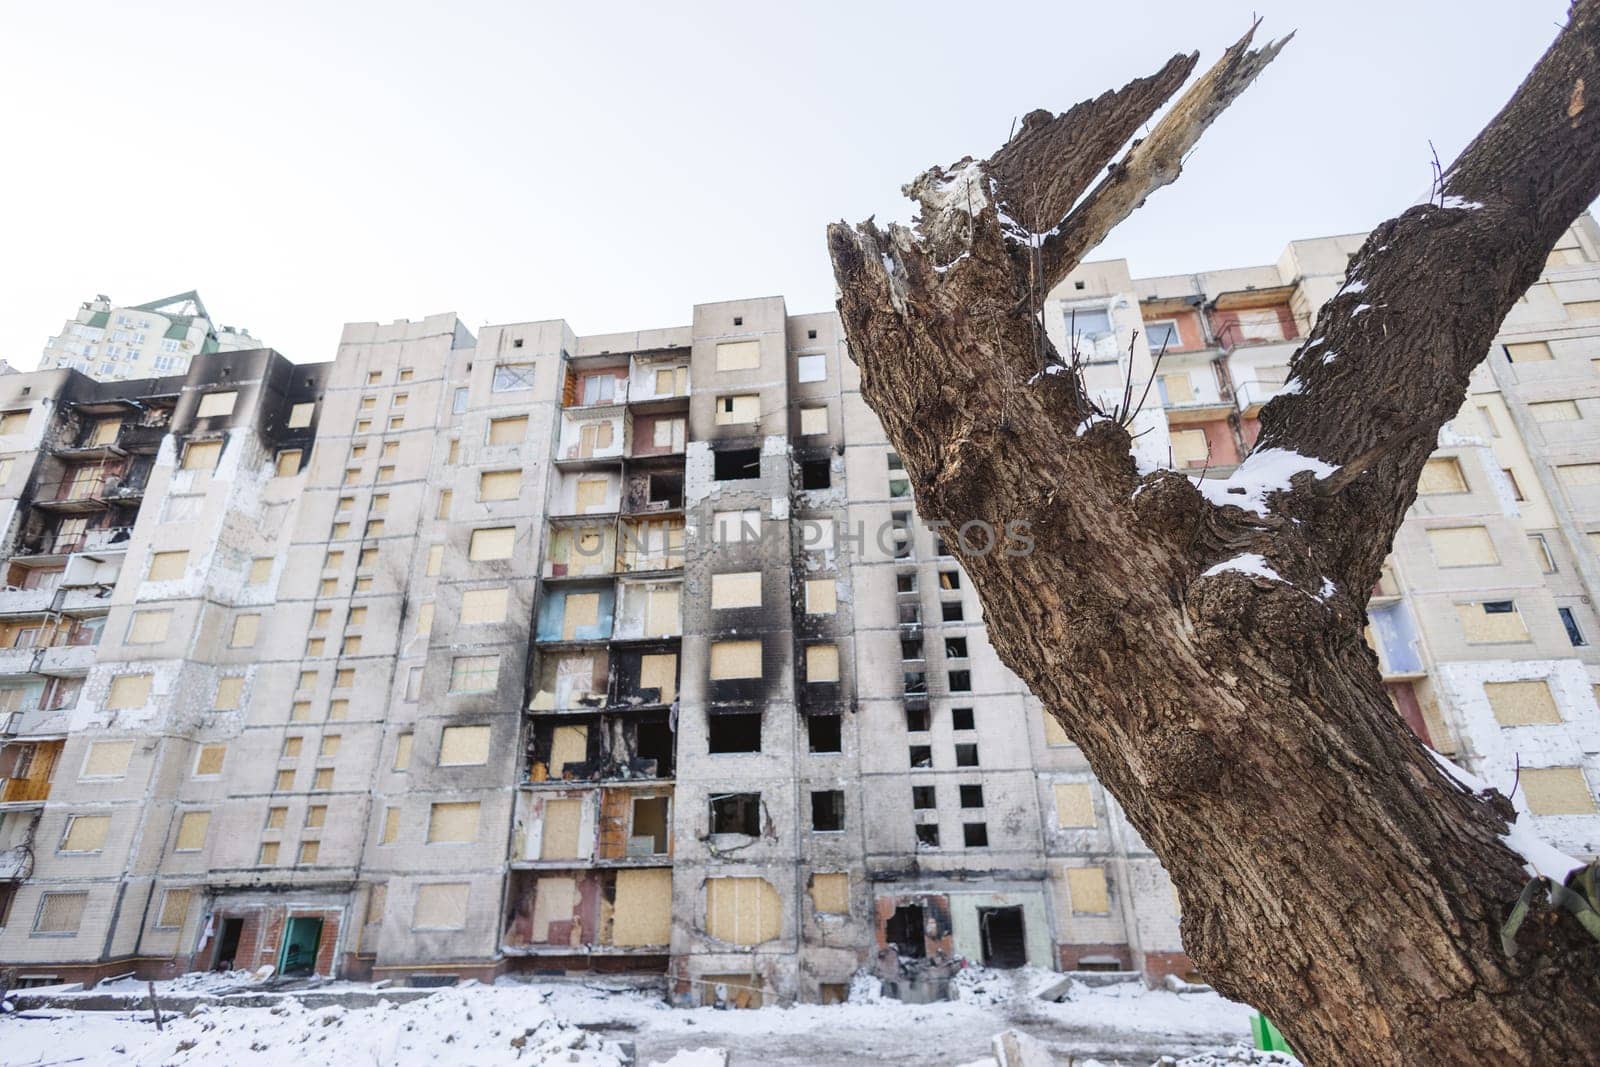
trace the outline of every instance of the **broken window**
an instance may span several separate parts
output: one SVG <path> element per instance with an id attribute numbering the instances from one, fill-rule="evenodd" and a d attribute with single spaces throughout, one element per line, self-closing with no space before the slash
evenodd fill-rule
<path id="1" fill-rule="evenodd" d="M 1572 647 L 1582 647 L 1588 643 L 1581 630 L 1572 609 L 1567 607 L 1558 607 L 1558 614 L 1563 624 Z"/>
<path id="2" fill-rule="evenodd" d="M 909 764 L 912 769 L 932 769 L 932 747 L 928 745 L 914 745 L 909 747 Z"/>
<path id="3" fill-rule="evenodd" d="M 936 788 L 930 784 L 926 786 L 912 786 L 913 809 L 918 810 L 930 810 L 936 808 Z"/>
<path id="4" fill-rule="evenodd" d="M 918 639 L 911 639 L 901 638 L 901 656 L 903 661 L 920 661 L 924 656 L 922 642 Z"/>
<path id="5" fill-rule="evenodd" d="M 911 553 L 910 522 L 910 513 L 905 511 L 896 511 L 891 513 L 891 528 L 890 533 L 894 559 L 902 559 L 910 557 Z"/>
<path id="6" fill-rule="evenodd" d="M 953 570 L 940 570 L 939 577 L 940 588 L 946 590 L 955 590 L 961 587 L 960 575 L 959 571 Z"/>
<path id="7" fill-rule="evenodd" d="M 710 832 L 714 834 L 740 834 L 753 837 L 760 835 L 760 793 L 739 793 L 710 796 Z"/>
<path id="8" fill-rule="evenodd" d="M 831 484 L 831 469 L 829 459 L 824 458 L 806 459 L 801 461 L 801 489 L 806 490 L 820 490 L 830 488 Z"/>
<path id="9" fill-rule="evenodd" d="M 960 806 L 964 808 L 980 808 L 984 807 L 983 788 L 981 784 L 965 784 L 959 786 Z"/>
<path id="10" fill-rule="evenodd" d="M 963 604 L 959 601 L 946 601 L 941 604 L 941 615 L 943 621 L 948 622 L 963 621 L 964 617 Z"/>
<path id="11" fill-rule="evenodd" d="M 675 764 L 675 735 L 669 723 L 664 719 L 639 721 L 635 727 L 635 750 L 640 760 L 655 760 L 654 776 L 660 778 L 672 777 Z"/>
<path id="12" fill-rule="evenodd" d="M 896 576 L 897 593 L 914 593 L 917 588 L 917 576 L 914 571 L 898 572 Z"/>
<path id="13" fill-rule="evenodd" d="M 839 715 L 808 715 L 808 736 L 809 750 L 814 753 L 836 753 L 842 751 L 842 721 Z"/>
<path id="14" fill-rule="evenodd" d="M 814 831 L 842 831 L 844 827 L 844 793 L 838 789 L 826 791 L 812 791 L 811 796 L 811 826 Z"/>
<path id="15" fill-rule="evenodd" d="M 929 708 L 922 706 L 908 706 L 905 710 L 908 732 L 924 732 L 928 730 L 930 717 Z"/>
<path id="16" fill-rule="evenodd" d="M 941 843 L 938 824 L 926 823 L 928 824 L 917 824 L 915 829 L 918 846 L 936 848 Z"/>
<path id="17" fill-rule="evenodd" d="M 711 754 L 757 752 L 761 751 L 761 736 L 762 714 L 758 712 L 740 712 L 738 713 L 715 714 L 708 716 L 708 750 Z"/>
<path id="18" fill-rule="evenodd" d="M 952 730 L 971 730 L 975 728 L 974 711 L 971 707 L 955 707 L 951 709 Z"/>
<path id="19" fill-rule="evenodd" d="M 944 650 L 946 658 L 968 658 L 968 646 L 966 637 L 947 637 L 944 641 Z"/>
<path id="20" fill-rule="evenodd" d="M 926 954 L 926 941 L 924 909 L 920 904 L 899 905 L 886 922 L 885 939 L 902 957 L 923 958 Z"/>
<path id="21" fill-rule="evenodd" d="M 917 697 L 926 695 L 928 691 L 925 673 L 920 671 L 905 671 L 903 675 L 903 691 L 908 696 Z"/>
<path id="22" fill-rule="evenodd" d="M 948 671 L 948 687 L 951 692 L 971 692 L 971 682 L 970 671 L 964 670 Z"/>
<path id="23" fill-rule="evenodd" d="M 716 481 L 724 481 L 756 478 L 760 476 L 760 449 L 726 449 L 715 452 L 713 477 Z"/>
<path id="24" fill-rule="evenodd" d="M 978 766 L 978 746 L 974 743 L 964 743 L 955 745 L 956 766 L 960 767 Z"/>
<path id="25" fill-rule="evenodd" d="M 988 847 L 987 827 L 985 823 L 964 823 L 963 828 L 963 840 L 965 847 L 974 848 Z"/>
<path id="26" fill-rule="evenodd" d="M 628 847 L 628 855 L 661 855 L 667 852 L 668 797 L 641 797 L 633 800 Z"/>

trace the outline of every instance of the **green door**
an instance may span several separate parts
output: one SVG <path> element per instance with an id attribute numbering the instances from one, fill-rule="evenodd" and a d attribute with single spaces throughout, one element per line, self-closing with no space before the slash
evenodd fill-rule
<path id="1" fill-rule="evenodd" d="M 287 920 L 286 929 L 278 964 L 279 974 L 285 976 L 302 976 L 314 974 L 315 965 L 322 927 L 322 919 L 312 917 L 292 917 Z"/>

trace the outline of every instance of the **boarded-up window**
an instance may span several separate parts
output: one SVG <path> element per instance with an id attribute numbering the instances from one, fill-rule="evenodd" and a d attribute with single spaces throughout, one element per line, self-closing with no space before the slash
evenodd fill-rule
<path id="1" fill-rule="evenodd" d="M 762 580 L 761 571 L 718 574 L 712 575 L 712 607 L 716 609 L 759 607 L 762 601 Z"/>
<path id="2" fill-rule="evenodd" d="M 450 690 L 457 693 L 492 692 L 498 687 L 499 655 L 485 656 L 468 656 L 456 657 L 452 662 Z"/>
<path id="3" fill-rule="evenodd" d="M 1188 373 L 1170 373 L 1160 376 L 1167 404 L 1174 404 L 1191 403 L 1194 399 L 1192 380 Z"/>
<path id="4" fill-rule="evenodd" d="M 569 763 L 581 763 L 587 760 L 588 727 L 583 725 L 558 726 L 553 732 L 550 767 L 553 774 L 559 776 L 564 766 Z"/>
<path id="5" fill-rule="evenodd" d="M 395 806 L 385 808 L 382 828 L 379 843 L 385 845 L 394 843 L 398 839 L 400 826 L 401 808 Z"/>
<path id="6" fill-rule="evenodd" d="M 1453 457 L 1435 457 L 1426 461 L 1419 480 L 1418 491 L 1423 495 L 1467 492 L 1468 488 L 1459 461 Z"/>
<path id="7" fill-rule="evenodd" d="M 115 677 L 111 683 L 105 707 L 113 710 L 139 708 L 147 704 L 151 688 L 152 674 L 126 674 Z"/>
<path id="8" fill-rule="evenodd" d="M 1109 903 L 1107 886 L 1103 867 L 1075 867 L 1066 869 L 1066 880 L 1072 913 L 1081 914 L 1109 914 Z"/>
<path id="9" fill-rule="evenodd" d="M 654 377 L 654 396 L 661 397 L 686 395 L 688 391 L 688 366 L 657 368 Z"/>
<path id="10" fill-rule="evenodd" d="M 1506 353 L 1511 362 L 1516 363 L 1551 361 L 1554 357 L 1548 343 L 1544 341 L 1508 344 L 1505 347 Z"/>
<path id="11" fill-rule="evenodd" d="M 271 866 L 277 864 L 280 848 L 280 843 L 276 841 L 268 841 L 262 843 L 259 848 L 257 864 L 261 866 Z"/>
<path id="12" fill-rule="evenodd" d="M 754 945 L 779 937 L 781 930 L 782 907 L 780 897 L 772 885 L 762 878 L 745 877 L 741 878 L 707 878 L 706 883 L 706 915 L 705 930 L 708 935 L 722 941 L 739 945 Z"/>
<path id="13" fill-rule="evenodd" d="M 839 680 L 840 662 L 838 648 L 832 644 L 814 644 L 806 647 L 806 682 L 835 682 Z"/>
<path id="14" fill-rule="evenodd" d="M 310 426 L 315 408 L 314 402 L 297 403 L 292 406 L 287 424 L 288 428 L 301 428 Z"/>
<path id="15" fill-rule="evenodd" d="M 223 443 L 219 441 L 198 441 L 187 444 L 180 467 L 185 470 L 214 470 L 220 458 Z"/>
<path id="16" fill-rule="evenodd" d="M 1578 301 L 1564 304 L 1568 318 L 1586 320 L 1600 318 L 1600 301 Z"/>
<path id="17" fill-rule="evenodd" d="M 1094 827 L 1096 822 L 1090 787 L 1087 783 L 1056 783 L 1054 789 L 1057 824 L 1061 828 L 1082 827 Z"/>
<path id="18" fill-rule="evenodd" d="M 1536 421 L 1543 423 L 1577 421 L 1582 417 L 1576 402 L 1572 400 L 1556 400 L 1529 404 L 1529 410 Z"/>
<path id="19" fill-rule="evenodd" d="M 219 679 L 217 688 L 213 703 L 213 710 L 236 710 L 241 706 L 245 677 L 236 675 L 223 677 Z"/>
<path id="20" fill-rule="evenodd" d="M 562 636 L 564 640 L 572 640 L 576 638 L 579 630 L 592 628 L 598 625 L 599 619 L 600 597 L 598 593 L 570 593 L 564 598 Z"/>
<path id="21" fill-rule="evenodd" d="M 196 851 L 202 848 L 209 828 L 210 812 L 185 812 L 180 819 L 175 847 L 175 851 Z"/>
<path id="22" fill-rule="evenodd" d="M 320 855 L 320 840 L 310 840 L 300 843 L 297 863 L 301 865 L 312 865 L 318 862 Z"/>
<path id="23" fill-rule="evenodd" d="M 485 471 L 480 475 L 478 497 L 479 501 L 497 501 L 517 499 L 520 494 L 522 470 Z"/>
<path id="24" fill-rule="evenodd" d="M 1523 681 L 1484 683 L 1484 689 L 1496 721 L 1503 726 L 1514 726 L 1538 724 L 1554 724 L 1562 721 L 1549 685 L 1545 680 L 1527 680 Z"/>
<path id="25" fill-rule="evenodd" d="M 414 736 L 411 732 L 398 735 L 393 770 L 397 772 L 402 772 L 408 770 L 411 759 Z"/>
<path id="26" fill-rule="evenodd" d="M 275 473 L 277 477 L 291 477 L 299 473 L 301 467 L 302 449 L 286 449 L 277 453 L 275 464 Z"/>
<path id="27" fill-rule="evenodd" d="M 264 584 L 270 579 L 274 560 L 270 557 L 261 557 L 253 560 L 249 569 L 247 581 L 251 586 Z"/>
<path id="28" fill-rule="evenodd" d="M 641 655 L 639 683 L 641 689 L 658 689 L 661 693 L 656 703 L 669 704 L 676 698 L 677 656 L 673 653 L 657 653 Z"/>
<path id="29" fill-rule="evenodd" d="M 714 642 L 711 646 L 710 669 L 710 678 L 716 680 L 760 677 L 762 670 L 762 657 L 761 642 L 756 640 Z"/>
<path id="30" fill-rule="evenodd" d="M 829 429 L 828 408 L 819 406 L 802 408 L 800 412 L 800 434 L 804 436 L 828 434 Z"/>
<path id="31" fill-rule="evenodd" d="M 230 641 L 230 647 L 238 648 L 255 646 L 261 616 L 257 614 L 239 615 L 235 620 Z"/>
<path id="32" fill-rule="evenodd" d="M 758 422 L 760 415 L 760 403 L 758 394 L 744 394 L 718 397 L 715 404 L 716 424 L 721 425 L 747 424 Z"/>
<path id="33" fill-rule="evenodd" d="M 88 897 L 87 892 L 43 893 L 33 930 L 36 934 L 74 934 L 78 931 Z"/>
<path id="34" fill-rule="evenodd" d="M 169 611 L 135 611 L 132 616 L 127 639 L 127 644 L 152 644 L 161 642 L 167 638 L 173 613 Z"/>
<path id="35" fill-rule="evenodd" d="M 198 753 L 194 771 L 194 777 L 206 777 L 220 775 L 223 769 L 227 748 L 226 744 L 219 743 L 201 745 Z"/>
<path id="36" fill-rule="evenodd" d="M 469 883 L 432 883 L 418 886 L 411 927 L 415 930 L 430 929 L 461 929 L 465 927 L 469 894 Z"/>
<path id="37" fill-rule="evenodd" d="M 718 343 L 716 347 L 715 363 L 718 372 L 755 369 L 760 366 L 760 342 L 748 340 Z"/>
<path id="38" fill-rule="evenodd" d="M 618 946 L 638 946 L 665 945 L 669 943 L 671 932 L 672 872 L 670 868 L 619 870 L 616 877 L 611 944 Z"/>
<path id="39" fill-rule="evenodd" d="M 849 878 L 847 873 L 841 872 L 814 873 L 810 876 L 809 891 L 815 911 L 819 913 L 832 914 L 848 914 L 850 910 L 849 887 Z"/>
<path id="40" fill-rule="evenodd" d="M 576 799 L 552 799 L 546 801 L 541 822 L 540 859 L 565 859 L 578 858 L 580 854 L 580 832 L 583 802 Z"/>
<path id="41" fill-rule="evenodd" d="M 436 576 L 441 572 L 444 547 L 441 543 L 429 547 L 424 573 L 428 576 Z"/>
<path id="42" fill-rule="evenodd" d="M 508 559 L 512 556 L 516 532 L 514 527 L 500 527 L 474 530 L 471 536 L 469 548 L 469 559 L 473 561 Z"/>
<path id="43" fill-rule="evenodd" d="M 1531 768 L 1522 767 L 1519 773 L 1519 782 L 1524 791 L 1530 811 L 1536 815 L 1584 815 L 1597 813 L 1594 795 L 1581 769 L 1576 767 Z"/>
<path id="44" fill-rule="evenodd" d="M 319 758 L 331 758 L 337 755 L 342 742 L 341 735 L 334 734 L 323 737 L 319 748 Z"/>
<path id="45" fill-rule="evenodd" d="M 1175 465 L 1181 466 L 1206 460 L 1209 454 L 1209 447 L 1204 430 L 1198 429 L 1172 431 L 1170 435 L 1173 461 Z"/>
<path id="46" fill-rule="evenodd" d="M 432 804 L 426 843 L 469 843 L 477 840 L 481 806 L 479 802 L 447 802 Z"/>
<path id="47" fill-rule="evenodd" d="M 421 637 L 429 635 L 432 630 L 435 613 L 435 604 L 431 601 L 427 601 L 418 605 L 418 609 L 416 617 L 416 636 Z"/>
<path id="48" fill-rule="evenodd" d="M 718 511 L 713 513 L 713 526 L 715 542 L 719 544 L 731 544 L 758 540 L 761 534 L 761 513 L 757 510 L 743 510 L 741 511 Z"/>
<path id="49" fill-rule="evenodd" d="M 0 413 L 0 436 L 14 435 L 22 433 L 27 423 L 30 413 L 26 411 Z"/>
<path id="50" fill-rule="evenodd" d="M 1513 601 L 1456 604 L 1456 610 L 1467 640 L 1474 643 L 1520 642 L 1529 640 L 1528 634 L 1521 616 Z"/>
<path id="51" fill-rule="evenodd" d="M 229 415 L 233 413 L 237 397 L 237 393 L 233 391 L 211 392 L 202 396 L 196 411 L 196 417 L 204 418 Z"/>
<path id="52" fill-rule="evenodd" d="M 159 929 L 174 929 L 182 926 L 188 914 L 192 897 L 192 890 L 186 889 L 167 889 L 163 895 L 154 926 Z"/>
<path id="53" fill-rule="evenodd" d="M 1567 488 L 1584 489 L 1600 486 L 1600 463 L 1584 463 L 1557 466 L 1558 477 Z"/>
<path id="54" fill-rule="evenodd" d="M 605 510 L 608 484 L 608 480 L 603 478 L 587 478 L 578 480 L 575 487 L 575 509 L 579 514 L 583 514 Z"/>
<path id="55" fill-rule="evenodd" d="M 837 591 L 835 579 L 815 579 L 805 581 L 805 609 L 808 614 L 834 614 L 837 609 Z"/>
<path id="56" fill-rule="evenodd" d="M 95 742 L 90 744 L 81 773 L 79 778 L 120 778 L 126 775 L 135 743 L 131 740 Z"/>
<path id="57" fill-rule="evenodd" d="M 681 632 L 680 597 L 681 589 L 676 585 L 652 586 L 647 593 L 646 616 L 646 636 L 654 637 L 675 635 Z"/>
<path id="58" fill-rule="evenodd" d="M 528 422 L 528 416 L 511 417 L 492 419 L 489 424 L 487 442 L 491 445 L 509 445 L 521 443 L 526 437 Z"/>
<path id="59" fill-rule="evenodd" d="M 312 790 L 327 790 L 333 788 L 334 768 L 322 768 L 315 771 L 312 783 Z"/>
<path id="60" fill-rule="evenodd" d="M 1483 566 L 1499 563 L 1499 558 L 1487 528 L 1480 526 L 1463 526 L 1428 529 L 1428 536 L 1436 562 L 1441 567 Z"/>
<path id="61" fill-rule="evenodd" d="M 183 577 L 189 555 L 187 551 L 160 551 L 152 554 L 147 580 L 154 581 L 171 580 Z"/>
<path id="62" fill-rule="evenodd" d="M 503 622 L 506 618 L 508 602 L 508 588 L 495 588 L 468 590 L 463 593 L 461 605 L 460 624 L 489 624 Z"/>
<path id="63" fill-rule="evenodd" d="M 89 852 L 102 850 L 111 820 L 109 815 L 79 815 L 70 817 L 60 851 L 67 852 Z"/>
<path id="64" fill-rule="evenodd" d="M 1072 743 L 1057 719 L 1047 711 L 1041 712 L 1044 728 L 1045 739 L 1048 746 L 1066 746 Z"/>
<path id="65" fill-rule="evenodd" d="M 479 765 L 487 763 L 492 732 L 489 725 L 473 725 L 469 726 L 448 726 L 441 731 L 440 766 Z"/>
<path id="66" fill-rule="evenodd" d="M 686 419 L 658 417 L 653 424 L 652 439 L 653 446 L 660 449 L 675 451 L 683 451 L 686 441 Z"/>

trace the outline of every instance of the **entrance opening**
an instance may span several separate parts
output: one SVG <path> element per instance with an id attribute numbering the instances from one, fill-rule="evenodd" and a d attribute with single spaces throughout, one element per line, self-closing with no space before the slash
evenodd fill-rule
<path id="1" fill-rule="evenodd" d="M 286 977 L 313 975 L 322 928 L 322 919 L 310 917 L 292 917 L 287 920 L 283 945 L 279 962 L 279 973 Z"/>
<path id="2" fill-rule="evenodd" d="M 217 942 L 213 965 L 213 970 L 224 971 L 236 969 L 236 959 L 245 921 L 241 918 L 224 918 L 222 922 L 220 934 Z"/>
<path id="3" fill-rule="evenodd" d="M 910 958 L 923 958 L 926 954 L 924 908 L 920 905 L 899 905 L 887 921 L 885 931 L 886 940 L 895 948 L 900 956 Z"/>
<path id="4" fill-rule="evenodd" d="M 986 966 L 1005 969 L 1022 967 L 1027 963 L 1023 911 L 1020 906 L 1007 907 L 978 909 L 982 937 L 983 961 Z"/>

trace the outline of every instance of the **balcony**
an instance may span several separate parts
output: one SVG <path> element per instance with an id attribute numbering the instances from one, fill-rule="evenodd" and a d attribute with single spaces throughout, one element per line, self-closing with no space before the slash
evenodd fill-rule
<path id="1" fill-rule="evenodd" d="M 79 460 L 120 458 L 132 454 L 155 454 L 167 432 L 166 425 L 146 426 L 124 422 L 109 433 L 105 426 L 91 426 L 75 444 L 58 446 L 50 450 L 56 455 L 66 459 Z"/>
<path id="2" fill-rule="evenodd" d="M 32 673 L 35 656 L 39 650 L 31 646 L 0 649 L 0 675 L 11 675 Z"/>
<path id="3" fill-rule="evenodd" d="M 32 671 L 39 674 L 72 677 L 85 677 L 96 659 L 96 647 L 91 644 L 64 644 L 38 649 Z"/>
<path id="4" fill-rule="evenodd" d="M 1257 417 L 1262 407 L 1284 389 L 1284 383 L 1280 382 L 1250 380 L 1236 383 L 1235 394 L 1237 406 L 1242 416 L 1249 418 Z"/>
<path id="5" fill-rule="evenodd" d="M 75 695 L 65 707 L 53 708 L 44 708 L 32 703 L 20 708 L 0 712 L 0 738 L 8 737 L 21 738 L 61 735 L 67 732 L 73 707 L 76 702 Z"/>
<path id="6" fill-rule="evenodd" d="M 36 508 L 59 514 L 85 514 L 101 510 L 110 504 L 133 504 L 142 499 L 149 472 L 147 466 L 125 472 L 97 472 L 90 474 L 76 473 L 58 480 L 42 483 L 38 486 L 33 503 Z"/>
<path id="7" fill-rule="evenodd" d="M 26 588 L 8 587 L 0 590 L 0 616 L 18 614 L 38 614 L 51 610 L 56 592 L 55 585 L 42 588 Z"/>
<path id="8" fill-rule="evenodd" d="M 30 846 L 17 845 L 0 851 L 0 882 L 23 880 L 31 874 L 33 867 L 34 850 Z"/>

